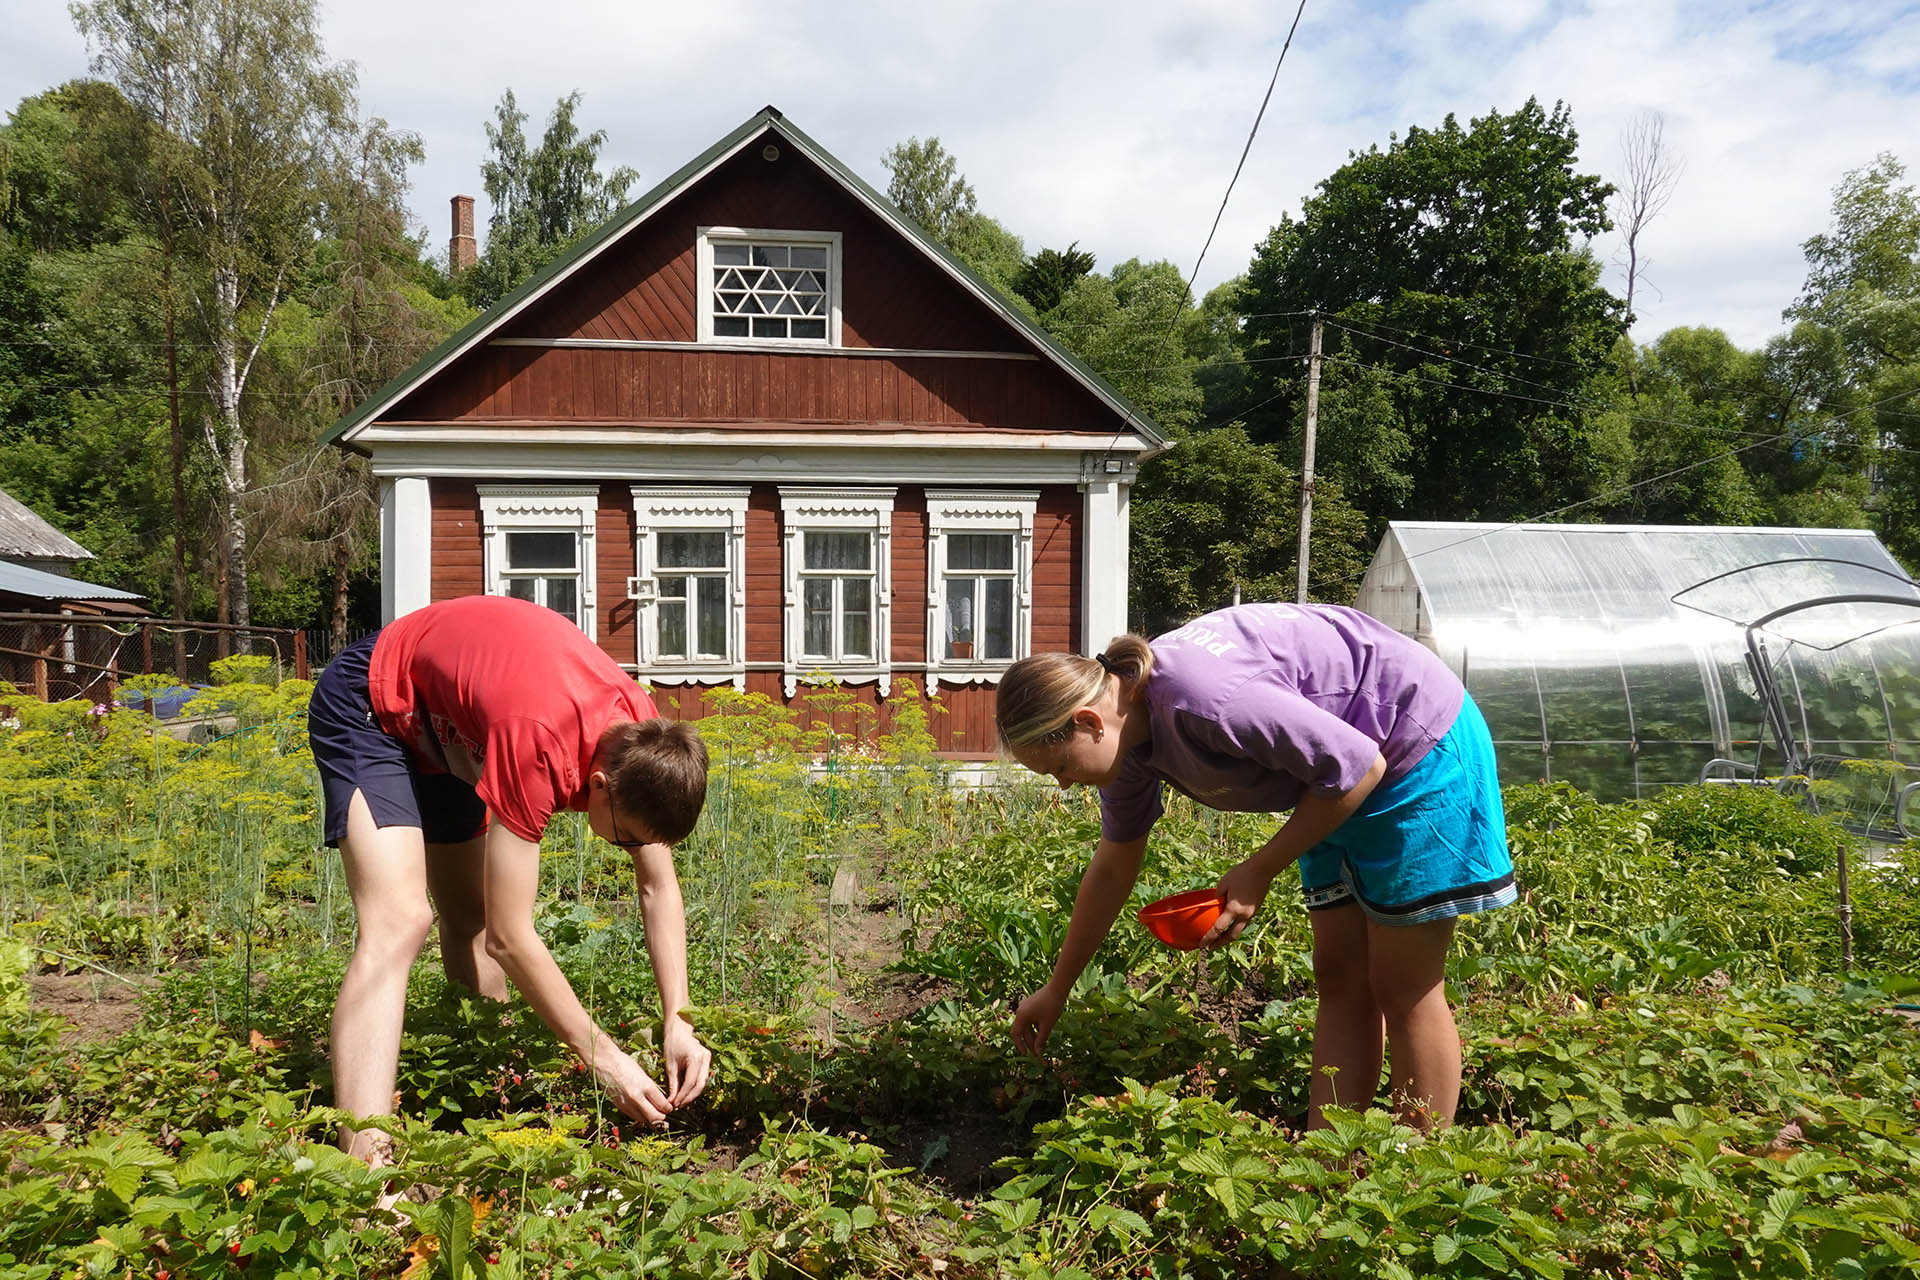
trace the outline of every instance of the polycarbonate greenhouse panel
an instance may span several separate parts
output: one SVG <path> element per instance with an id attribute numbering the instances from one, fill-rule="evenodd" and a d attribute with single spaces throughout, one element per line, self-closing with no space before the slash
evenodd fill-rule
<path id="1" fill-rule="evenodd" d="M 1562 778 L 1610 800 L 1639 795 L 1657 787 L 1695 781 L 1707 760 L 1725 756 L 1777 772 L 1783 760 L 1767 729 L 1747 662 L 1744 624 L 1782 607 L 1833 594 L 1920 595 L 1870 531 L 1581 525 L 1505 525 L 1398 522 L 1391 524 L 1359 593 L 1358 606 L 1417 636 L 1459 673 L 1493 730 L 1504 782 Z M 1811 751 L 1920 762 L 1920 609 L 1851 603 L 1790 615 L 1765 640 L 1794 731 Z M 1672 599 L 1688 588 L 1690 608 Z M 1846 563 L 1803 563 L 1809 556 Z"/>

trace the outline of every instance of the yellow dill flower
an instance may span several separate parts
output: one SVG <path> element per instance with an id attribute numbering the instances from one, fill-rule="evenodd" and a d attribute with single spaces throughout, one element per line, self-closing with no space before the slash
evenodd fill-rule
<path id="1" fill-rule="evenodd" d="M 569 1139 L 565 1133 L 548 1128 L 538 1127 L 529 1127 L 513 1130 L 496 1130 L 486 1136 L 499 1146 L 527 1148 L 564 1146 Z"/>

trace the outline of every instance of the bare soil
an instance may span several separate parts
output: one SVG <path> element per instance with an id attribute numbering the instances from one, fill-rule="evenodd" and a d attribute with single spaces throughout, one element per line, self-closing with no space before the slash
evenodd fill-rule
<path id="1" fill-rule="evenodd" d="M 62 1036 L 63 1043 L 80 1044 L 113 1039 L 132 1029 L 139 1019 L 141 995 L 153 984 L 149 978 L 133 978 L 129 984 L 95 972 L 68 973 L 41 973 L 27 976 L 33 1008 L 63 1016 L 69 1024 Z"/>

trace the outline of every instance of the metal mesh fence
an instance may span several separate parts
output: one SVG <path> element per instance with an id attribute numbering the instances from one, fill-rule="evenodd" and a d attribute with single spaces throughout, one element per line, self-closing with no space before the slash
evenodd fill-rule
<path id="1" fill-rule="evenodd" d="M 167 674 L 185 688 L 211 684 L 213 662 L 244 652 L 272 660 L 283 677 L 307 678 L 306 636 L 298 630 L 147 619 L 104 618 L 53 614 L 0 613 L 0 680 L 46 701 L 85 699 L 101 703 L 112 698 L 118 685 L 133 674 Z"/>

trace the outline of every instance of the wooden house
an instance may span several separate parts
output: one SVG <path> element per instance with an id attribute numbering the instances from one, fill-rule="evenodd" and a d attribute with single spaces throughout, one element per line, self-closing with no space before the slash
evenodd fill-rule
<path id="1" fill-rule="evenodd" d="M 992 687 L 1013 659 L 1041 650 L 1091 651 L 1126 629 L 1128 498 L 1140 461 L 1167 446 L 1151 422 L 831 155 L 769 106 L 678 171 L 337 423 L 328 438 L 368 455 L 382 494 L 383 615 L 389 619 L 436 600 L 482 592 L 520 595 L 562 611 L 684 718 L 701 714 L 701 689 L 724 685 L 792 702 L 823 672 L 871 704 L 907 677 L 946 703 L 934 726 L 943 750 L 970 755 L 992 749 Z"/>

